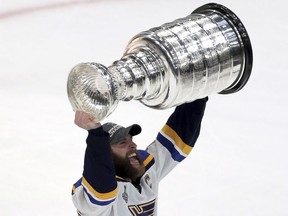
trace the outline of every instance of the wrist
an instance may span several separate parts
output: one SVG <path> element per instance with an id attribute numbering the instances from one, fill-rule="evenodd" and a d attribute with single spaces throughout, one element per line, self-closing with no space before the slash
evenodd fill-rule
<path id="1" fill-rule="evenodd" d="M 87 123 L 86 130 L 89 130 L 87 131 L 91 130 L 96 129 L 102 126 L 100 122 L 92 122 L 88 124 Z"/>

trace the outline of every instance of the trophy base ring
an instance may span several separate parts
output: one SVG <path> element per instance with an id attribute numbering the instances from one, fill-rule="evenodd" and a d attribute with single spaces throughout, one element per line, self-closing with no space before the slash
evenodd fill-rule
<path id="1" fill-rule="evenodd" d="M 242 42 L 243 42 L 243 49 L 245 61 L 245 64 L 241 75 L 237 80 L 237 84 L 233 83 L 233 84 L 222 91 L 218 93 L 221 94 L 229 94 L 234 93 L 240 90 L 245 86 L 248 81 L 251 74 L 253 62 L 253 54 L 250 39 L 246 30 L 243 24 L 239 18 L 229 9 L 222 5 L 214 3 L 209 3 L 207 4 L 202 6 L 193 11 L 192 14 L 195 13 L 202 13 L 206 11 L 208 11 L 206 12 L 212 11 L 220 13 L 226 17 L 228 22 L 232 23 L 232 24 L 238 32 Z"/>

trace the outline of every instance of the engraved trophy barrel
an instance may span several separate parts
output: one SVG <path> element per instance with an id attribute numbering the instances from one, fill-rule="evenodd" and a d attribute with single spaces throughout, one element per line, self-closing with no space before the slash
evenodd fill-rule
<path id="1" fill-rule="evenodd" d="M 97 63 L 82 63 L 74 67 L 68 76 L 67 89 L 70 102 L 74 110 L 81 110 L 91 114 L 101 121 L 113 112 L 119 101 L 128 101 L 134 98 L 150 108 L 163 109 L 172 107 L 217 93 L 228 94 L 239 91 L 247 82 L 251 73 L 253 59 L 251 43 L 246 30 L 239 18 L 230 10 L 222 5 L 211 3 L 200 7 L 187 16 L 140 33 L 130 41 L 122 58 L 114 62 L 111 66 L 107 67 Z"/>

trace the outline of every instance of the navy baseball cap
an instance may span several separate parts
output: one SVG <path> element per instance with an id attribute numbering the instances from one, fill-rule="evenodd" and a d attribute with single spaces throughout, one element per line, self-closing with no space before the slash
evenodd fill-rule
<path id="1" fill-rule="evenodd" d="M 130 134 L 132 137 L 141 133 L 142 129 L 139 124 L 134 124 L 126 128 L 120 125 L 110 122 L 107 123 L 103 124 L 103 129 L 108 133 L 109 133 L 110 140 L 110 144 L 114 144 L 120 141 Z"/>

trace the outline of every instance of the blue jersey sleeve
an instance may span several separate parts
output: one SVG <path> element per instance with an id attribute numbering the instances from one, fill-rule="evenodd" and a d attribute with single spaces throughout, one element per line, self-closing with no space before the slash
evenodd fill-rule
<path id="1" fill-rule="evenodd" d="M 201 125 L 202 120 L 204 113 L 208 97 L 201 99 L 199 99 L 195 101 L 177 106 L 174 112 L 169 118 L 166 124 L 169 128 L 171 128 L 183 142 L 191 147 L 193 147 L 195 144 L 199 136 Z"/>
<path id="2" fill-rule="evenodd" d="M 107 133 L 103 131 L 102 127 L 90 131 L 86 140 L 87 145 L 85 153 L 84 164 L 84 169 L 82 178 L 74 186 L 75 190 L 81 185 L 86 196 L 91 204 L 102 206 L 106 206 L 113 202 L 117 194 L 117 184 L 115 172 L 111 154 L 111 148 L 109 142 L 109 137 Z"/>

